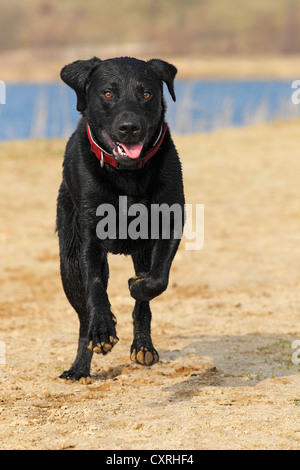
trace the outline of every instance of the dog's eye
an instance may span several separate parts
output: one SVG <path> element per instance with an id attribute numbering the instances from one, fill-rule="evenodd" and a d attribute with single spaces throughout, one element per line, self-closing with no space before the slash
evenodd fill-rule
<path id="1" fill-rule="evenodd" d="M 109 99 L 112 98 L 113 95 L 112 94 L 110 91 L 106 91 L 105 93 L 105 97 Z"/>
<path id="2" fill-rule="evenodd" d="M 150 92 L 145 92 L 144 91 L 143 96 L 145 99 L 149 99 L 151 96 Z"/>

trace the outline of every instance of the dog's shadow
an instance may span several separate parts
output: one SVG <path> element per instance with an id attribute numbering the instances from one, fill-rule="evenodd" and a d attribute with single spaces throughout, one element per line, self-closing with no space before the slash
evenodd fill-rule
<path id="1" fill-rule="evenodd" d="M 180 349 L 165 350 L 159 349 L 160 362 L 152 368 L 151 373 L 156 374 L 159 367 L 162 379 L 160 391 L 167 393 L 166 398 L 161 401 L 162 395 L 159 400 L 150 402 L 149 407 L 155 407 L 173 404 L 182 401 L 187 401 L 200 394 L 205 387 L 231 388 L 236 387 L 254 387 L 266 379 L 276 379 L 281 380 L 294 374 L 299 374 L 300 366 L 293 363 L 292 356 L 295 351 L 292 347 L 293 342 L 297 339 L 297 333 L 286 335 L 253 333 L 239 336 L 224 335 L 222 336 L 194 335 L 187 336 L 179 335 L 172 338 L 175 342 L 185 342 L 186 346 Z M 115 380 L 123 376 L 127 377 L 131 375 L 134 369 L 135 381 L 141 375 L 143 381 L 147 380 L 142 372 L 144 368 L 135 364 L 123 363 L 103 371 L 92 374 L 93 380 L 102 383 L 110 379 Z M 172 385 L 164 384 L 171 379 Z"/>
<path id="2" fill-rule="evenodd" d="M 205 335 L 183 336 L 177 336 L 173 339 L 183 340 L 192 339 L 190 343 L 180 350 L 160 350 L 160 358 L 163 363 L 170 365 L 177 362 L 177 369 L 179 373 L 186 370 L 187 374 L 182 380 L 163 388 L 163 392 L 170 392 L 167 399 L 163 404 L 189 400 L 200 393 L 205 386 L 218 387 L 245 387 L 254 386 L 269 378 L 283 378 L 293 374 L 299 373 L 299 365 L 292 363 L 292 355 L 295 350 L 292 349 L 292 343 L 298 336 L 253 333 L 241 336 L 211 336 Z M 151 403 L 151 406 L 162 406 L 161 402 Z M 184 366 L 178 367 L 179 362 Z"/>

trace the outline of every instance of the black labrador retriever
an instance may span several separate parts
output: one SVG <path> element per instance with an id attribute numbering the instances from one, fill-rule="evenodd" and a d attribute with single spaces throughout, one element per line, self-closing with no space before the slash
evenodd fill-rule
<path id="1" fill-rule="evenodd" d="M 180 241 L 180 236 L 175 236 L 174 213 L 170 211 L 170 225 L 169 236 L 164 236 L 160 227 L 156 237 L 147 236 L 124 235 L 124 228 L 118 219 L 121 209 L 120 200 L 125 201 L 127 209 L 136 204 L 142 204 L 151 220 L 151 206 L 171 207 L 175 204 L 182 209 L 181 230 L 184 224 L 184 194 L 180 161 L 165 120 L 166 107 L 163 95 L 163 81 L 175 102 L 173 82 L 177 71 L 173 65 L 158 59 L 146 61 L 125 57 L 103 60 L 95 57 L 89 60 L 79 60 L 65 66 L 61 72 L 61 79 L 77 93 L 77 109 L 82 115 L 76 130 L 67 143 L 63 167 L 63 177 L 57 200 L 57 229 L 59 240 L 61 276 L 65 294 L 78 315 L 80 323 L 79 341 L 76 359 L 70 369 L 64 372 L 60 377 L 74 381 L 89 377 L 93 352 L 107 354 L 118 341 L 116 330 L 116 319 L 112 312 L 107 293 L 109 271 L 107 259 L 107 253 L 131 255 L 136 275 L 128 280 L 131 296 L 136 300 L 133 314 L 134 334 L 130 357 L 137 363 L 150 366 L 158 361 L 159 356 L 153 345 L 150 332 L 151 316 L 149 301 L 160 294 L 167 288 L 170 268 Z M 97 224 L 104 221 L 105 212 L 97 211 L 102 204 L 109 205 L 115 209 L 116 219 L 116 234 L 109 232 L 107 237 L 97 235 Z M 126 218 L 126 229 L 133 216 Z M 160 222 L 164 215 L 163 210 L 160 214 Z"/>

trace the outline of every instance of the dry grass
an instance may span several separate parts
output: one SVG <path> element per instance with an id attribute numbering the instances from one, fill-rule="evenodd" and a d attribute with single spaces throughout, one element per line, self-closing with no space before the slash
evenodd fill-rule
<path id="1" fill-rule="evenodd" d="M 258 77 L 299 78 L 300 62 L 300 12 L 298 2 L 293 0 L 253 0 L 249 2 L 211 0 L 207 1 L 189 0 L 162 0 L 154 2 L 150 0 L 126 0 L 115 2 L 83 0 L 30 0 L 26 2 L 19 0 L 2 1 L 0 20 L 1 41 L 0 54 L 1 69 L 0 79 L 9 81 L 38 80 L 58 80 L 61 67 L 70 61 L 95 55 L 104 58 L 126 55 L 148 58 L 156 57 L 169 58 L 178 66 L 180 77 L 232 77 L 241 78 Z"/>
<path id="2" fill-rule="evenodd" d="M 73 46 L 77 47 L 88 44 L 96 44 L 103 45 L 137 43 L 165 54 L 177 53 L 198 55 L 209 54 L 283 54 L 300 52 L 300 14 L 298 2 L 293 0 L 253 0 L 249 2 L 212 0 L 208 1 L 190 0 L 162 0 L 153 2 L 153 0 L 121 0 L 109 2 L 102 0 L 95 1 L 91 0 L 50 0 L 10 0 L 10 2 L 1 2 L 0 28 L 1 34 L 1 49 L 27 48 Z"/>
<path id="3" fill-rule="evenodd" d="M 60 80 L 60 70 L 66 64 L 78 59 L 87 59 L 95 55 L 103 59 L 125 55 L 134 56 L 146 60 L 156 56 L 156 51 L 146 51 L 138 44 L 125 44 L 106 47 L 88 46 L 80 48 L 66 48 L 57 53 L 49 51 L 24 49 L 7 52 L 0 52 L 1 72 L 0 79 L 8 82 L 37 81 L 55 81 Z M 236 79 L 263 78 L 296 80 L 300 75 L 300 55 L 288 56 L 189 56 L 184 57 L 179 56 L 159 54 L 160 57 L 176 65 L 178 72 L 178 78 L 186 79 L 191 78 L 232 78 Z"/>

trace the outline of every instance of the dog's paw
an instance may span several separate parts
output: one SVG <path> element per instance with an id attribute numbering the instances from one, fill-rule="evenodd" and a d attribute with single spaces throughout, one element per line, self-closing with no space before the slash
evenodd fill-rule
<path id="1" fill-rule="evenodd" d="M 120 339 L 116 336 L 110 336 L 108 340 L 100 342 L 97 342 L 95 346 L 95 343 L 91 340 L 89 343 L 88 348 L 94 352 L 98 354 L 102 354 L 104 355 L 108 353 L 119 340 Z"/>
<path id="2" fill-rule="evenodd" d="M 69 381 L 73 382 L 77 382 L 77 381 L 84 384 L 91 384 L 92 380 L 90 374 L 84 373 L 79 370 L 71 369 L 67 371 L 65 371 L 58 377 L 60 378 Z"/>
<path id="3" fill-rule="evenodd" d="M 132 351 L 130 357 L 132 361 L 138 364 L 146 366 L 151 366 L 159 361 L 159 356 L 157 352 L 154 348 L 141 347 L 138 351 L 135 347 Z"/>
<path id="4" fill-rule="evenodd" d="M 149 301 L 156 297 L 166 290 L 169 281 L 162 278 L 153 276 L 149 273 L 144 273 L 129 279 L 128 283 L 131 296 L 137 300 L 142 301 Z"/>
<path id="5" fill-rule="evenodd" d="M 90 326 L 88 336 L 88 348 L 94 352 L 98 354 L 107 354 L 115 345 L 119 340 L 116 334 L 115 326 L 116 324 L 116 318 L 112 313 L 111 316 L 106 317 L 98 316 L 94 318 Z"/>

